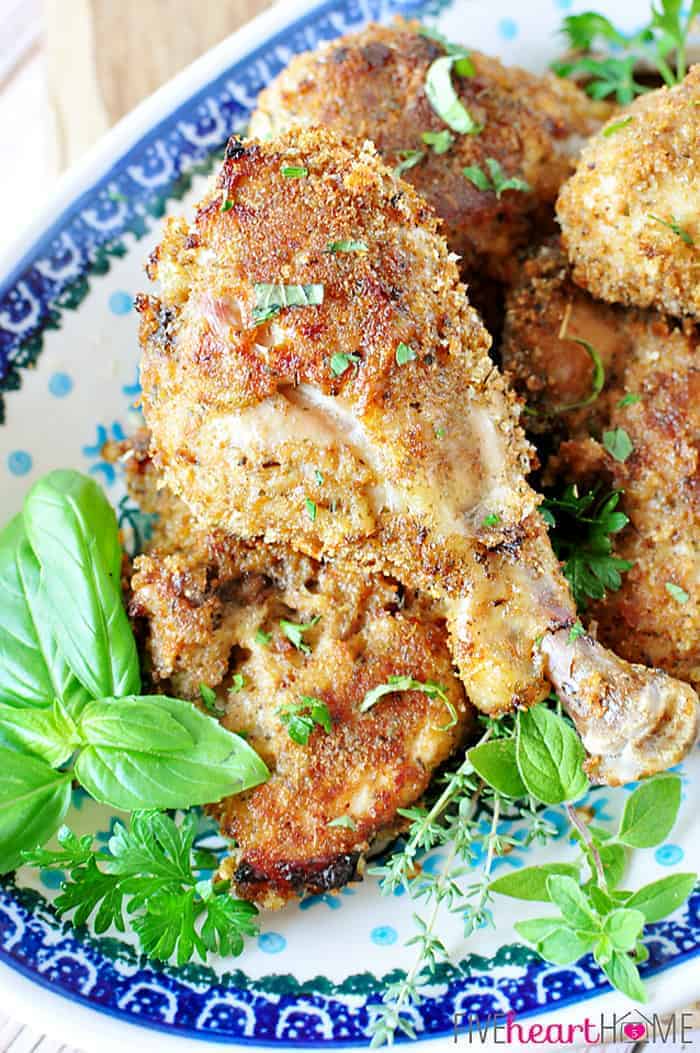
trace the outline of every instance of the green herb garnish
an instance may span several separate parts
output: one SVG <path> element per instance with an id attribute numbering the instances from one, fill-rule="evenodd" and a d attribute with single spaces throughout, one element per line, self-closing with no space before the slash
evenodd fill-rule
<path id="1" fill-rule="evenodd" d="M 641 395 L 634 393 L 628 393 L 617 402 L 617 408 L 625 408 L 641 401 Z"/>
<path id="2" fill-rule="evenodd" d="M 299 745 L 306 746 L 315 727 L 320 725 L 327 734 L 331 731 L 332 721 L 327 705 L 323 701 L 312 696 L 303 695 L 299 702 L 289 701 L 278 708 L 277 713 L 282 724 L 286 727 L 290 738 Z"/>
<path id="3" fill-rule="evenodd" d="M 294 623 L 285 619 L 281 619 L 279 623 L 283 633 L 297 649 L 307 655 L 311 653 L 311 648 L 304 641 L 303 634 L 315 626 L 320 620 L 320 614 L 311 618 L 308 623 Z"/>
<path id="4" fill-rule="evenodd" d="M 307 177 L 309 173 L 308 167 L 302 166 L 283 166 L 281 169 L 281 173 L 284 178 L 291 179 L 298 179 Z"/>
<path id="5" fill-rule="evenodd" d="M 448 723 L 439 729 L 445 731 L 457 724 L 457 713 L 443 686 L 433 681 L 421 682 L 409 676 L 403 675 L 388 676 L 387 682 L 376 686 L 367 692 L 360 706 L 360 712 L 366 712 L 374 706 L 380 699 L 389 694 L 406 691 L 419 691 L 431 698 L 439 698 L 447 708 L 451 718 Z"/>
<path id="6" fill-rule="evenodd" d="M 416 360 L 417 354 L 415 350 L 408 345 L 402 342 L 397 345 L 395 356 L 397 364 L 401 366 L 411 361 Z"/>
<path id="7" fill-rule="evenodd" d="M 422 133 L 421 139 L 426 145 L 431 146 L 436 155 L 442 155 L 449 151 L 455 140 L 455 136 L 447 128 L 437 132 L 429 131 Z"/>
<path id="8" fill-rule="evenodd" d="M 495 513 L 489 513 L 484 517 L 482 521 L 482 525 L 486 527 L 491 527 L 495 526 L 499 524 L 501 520 L 499 514 Z"/>
<path id="9" fill-rule="evenodd" d="M 648 218 L 662 225 L 670 230 L 684 242 L 687 246 L 694 246 L 694 240 L 687 230 L 685 230 L 673 216 L 670 220 L 666 220 L 653 214 L 648 214 Z"/>
<path id="10" fill-rule="evenodd" d="M 611 137 L 634 121 L 634 117 L 630 115 L 615 121 L 609 124 L 603 129 L 602 134 L 605 137 Z"/>
<path id="11" fill-rule="evenodd" d="M 426 96 L 433 110 L 451 130 L 463 134 L 477 135 L 484 127 L 476 122 L 459 98 L 452 82 L 453 67 L 459 76 L 473 76 L 475 71 L 467 50 L 455 50 L 434 60 L 427 71 L 425 86 Z"/>
<path id="12" fill-rule="evenodd" d="M 353 353 L 346 353 L 336 352 L 330 358 L 330 368 L 334 376 L 340 376 L 352 365 L 357 367 L 361 360 L 359 354 Z"/>
<path id="13" fill-rule="evenodd" d="M 316 519 L 317 515 L 317 506 L 315 502 L 309 498 L 305 498 L 305 509 L 309 518 L 313 523 Z"/>
<path id="14" fill-rule="evenodd" d="M 618 462 L 623 463 L 627 460 L 634 448 L 633 444 L 626 430 L 622 428 L 617 428 L 603 431 L 603 446 L 612 457 Z"/>
<path id="15" fill-rule="evenodd" d="M 316 483 L 320 486 L 324 486 L 324 477 L 322 472 L 316 469 L 314 475 Z"/>
<path id="16" fill-rule="evenodd" d="M 683 605 L 688 602 L 690 596 L 684 589 L 672 582 L 665 582 L 665 589 L 674 600 Z"/>
<path id="17" fill-rule="evenodd" d="M 518 177 L 506 177 L 499 162 L 493 158 L 486 158 L 485 163 L 488 170 L 488 174 L 476 165 L 463 167 L 463 173 L 480 191 L 493 191 L 499 200 L 505 190 L 514 190 L 524 192 L 531 192 L 531 187 L 526 181 Z"/>
<path id="18" fill-rule="evenodd" d="M 210 687 L 204 683 L 200 683 L 199 690 L 201 699 L 207 711 L 214 715 L 218 715 L 220 711 L 217 705 L 217 696 L 215 691 Z"/>
<path id="19" fill-rule="evenodd" d="M 235 673 L 232 678 L 232 682 L 228 692 L 231 694 L 237 694 L 245 687 L 246 681 L 244 675 L 240 673 Z"/>
<path id="20" fill-rule="evenodd" d="M 255 305 L 253 309 L 253 320 L 257 325 L 277 315 L 282 309 L 294 307 L 317 306 L 323 303 L 324 297 L 324 286 L 320 284 L 299 285 L 293 284 L 287 285 L 283 284 L 258 283 L 254 285 L 255 299 Z"/>
<path id="21" fill-rule="evenodd" d="M 622 530 L 629 521 L 627 516 L 617 509 L 621 494 L 619 490 L 603 496 L 595 490 L 579 495 L 576 486 L 568 486 L 559 497 L 546 497 L 541 506 L 542 515 L 549 527 L 552 544 L 556 555 L 563 562 L 563 572 L 571 587 L 573 597 L 579 609 L 585 609 L 589 599 L 603 599 L 607 590 L 617 591 L 622 583 L 621 574 L 631 568 L 631 561 L 619 559 L 612 554 L 612 536 Z"/>
<path id="22" fill-rule="evenodd" d="M 423 151 L 412 149 L 408 149 L 397 152 L 399 162 L 393 169 L 395 177 L 401 177 L 403 173 L 409 170 L 420 162 L 425 155 Z"/>
<path id="23" fill-rule="evenodd" d="M 328 827 L 341 828 L 348 829 L 354 831 L 358 828 L 351 816 L 347 815 L 342 815 L 326 823 Z"/>
<path id="24" fill-rule="evenodd" d="M 260 628 L 258 628 L 254 636 L 255 642 L 263 646 L 267 646 L 271 642 L 272 634 L 264 631 Z"/>
<path id="25" fill-rule="evenodd" d="M 665 83 L 670 86 L 683 80 L 687 70 L 686 55 L 687 38 L 694 19 L 700 12 L 700 0 L 693 0 L 684 15 L 682 0 L 659 0 L 658 6 L 652 5 L 650 22 L 630 37 L 617 29 L 610 20 L 592 11 L 564 18 L 562 28 L 571 49 L 582 54 L 572 59 L 555 62 L 551 67 L 560 77 L 585 77 L 585 91 L 594 98 L 599 99 L 614 95 L 619 103 L 628 104 L 636 96 L 650 90 L 646 85 L 634 78 L 637 65 L 651 63 L 658 71 Z M 601 43 L 608 48 L 615 48 L 615 53 L 596 58 Z M 669 62 L 671 54 L 675 54 L 675 73 Z"/>
<path id="26" fill-rule="evenodd" d="M 571 627 L 567 639 L 569 643 L 572 643 L 585 635 L 585 630 L 579 619 Z"/>
<path id="27" fill-rule="evenodd" d="M 349 239 L 329 242 L 326 251 L 331 254 L 340 253 L 364 253 L 368 252 L 368 247 L 365 241 Z"/>
<path id="28" fill-rule="evenodd" d="M 184 965 L 196 954 L 205 962 L 209 952 L 238 957 L 243 950 L 244 938 L 257 934 L 257 908 L 251 903 L 231 897 L 229 880 L 210 880 L 198 870 L 201 865 L 217 866 L 216 857 L 200 861 L 193 845 L 198 820 L 192 812 L 178 824 L 166 814 L 143 810 L 132 813 L 129 828 L 117 820 L 107 845 L 92 849 L 92 834 L 78 837 L 65 826 L 58 831 L 59 850 L 51 851 L 40 849 L 25 854 L 25 862 L 44 869 L 70 872 L 53 904 L 59 915 L 72 914 L 73 925 L 84 926 L 92 916 L 95 932 L 102 934 L 111 926 L 124 933 L 126 916 L 139 939 L 140 949 L 150 958 L 165 961 L 174 956 L 178 965 Z"/>

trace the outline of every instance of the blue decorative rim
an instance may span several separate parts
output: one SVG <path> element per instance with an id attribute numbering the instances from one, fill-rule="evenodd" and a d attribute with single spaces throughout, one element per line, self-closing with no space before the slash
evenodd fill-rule
<path id="1" fill-rule="evenodd" d="M 326 0 L 207 84 L 139 139 L 113 166 L 64 210 L 15 266 L 0 288 L 0 423 L 3 418 L 2 394 L 21 387 L 21 371 L 38 360 L 45 330 L 61 326 L 62 311 L 76 308 L 88 293 L 90 277 L 106 273 L 112 257 L 125 254 L 124 235 L 141 238 L 164 211 L 168 200 L 182 196 L 195 172 L 207 169 L 231 132 L 243 126 L 258 91 L 288 62 L 289 56 L 366 23 L 396 15 L 437 15 L 450 0 Z M 368 1010 L 380 1001 L 384 987 L 399 971 L 380 978 L 367 971 L 335 984 L 321 977 L 302 983 L 287 974 L 252 979 L 238 969 L 221 977 L 206 967 L 190 965 L 182 969 L 145 962 L 129 945 L 70 929 L 38 893 L 18 888 L 10 878 L 0 881 L 0 960 L 29 979 L 76 1002 L 109 1015 L 177 1035 L 213 1042 L 276 1046 L 347 1047 L 367 1044 Z M 505 946 L 492 959 L 473 954 L 461 962 L 439 967 L 431 986 L 442 990 L 423 1002 L 416 1022 L 421 1039 L 451 1035 L 455 1010 L 482 1015 L 513 1010 L 520 1019 L 588 1000 L 610 989 L 591 957 L 569 968 L 550 966 L 522 946 Z M 693 895 L 683 919 L 651 926 L 647 942 L 651 956 L 641 971 L 648 977 L 700 954 L 700 895 Z"/>

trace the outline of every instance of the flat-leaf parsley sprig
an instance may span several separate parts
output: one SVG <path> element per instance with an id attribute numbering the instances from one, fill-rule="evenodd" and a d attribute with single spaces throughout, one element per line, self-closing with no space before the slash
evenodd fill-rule
<path id="1" fill-rule="evenodd" d="M 165 961 L 174 956 L 179 966 L 189 961 L 195 954 L 206 961 L 207 952 L 237 956 L 242 952 L 244 937 L 256 935 L 258 909 L 251 903 L 231 897 L 229 880 L 212 880 L 207 874 L 216 859 L 199 858 L 193 848 L 197 820 L 191 812 L 178 824 L 167 815 L 154 811 L 135 811 L 128 827 L 117 821 L 106 849 L 93 850 L 91 834 L 78 838 L 65 826 L 58 832 L 59 850 L 39 849 L 24 855 L 27 862 L 44 869 L 68 871 L 69 875 L 53 905 L 60 915 L 71 914 L 74 925 L 84 925 L 92 918 L 95 932 L 99 934 L 114 926 L 120 933 L 125 931 L 127 916 L 139 939 L 141 950 L 149 957 Z"/>
<path id="2" fill-rule="evenodd" d="M 585 89 L 593 98 L 600 99 L 614 95 L 619 103 L 626 104 L 650 88 L 635 78 L 635 68 L 642 62 L 650 63 L 669 87 L 685 78 L 687 68 L 686 51 L 688 37 L 693 21 L 700 13 L 700 0 L 693 0 L 686 10 L 682 0 L 659 0 L 658 4 L 652 4 L 650 21 L 636 33 L 627 36 L 606 17 L 591 11 L 565 17 L 562 29 L 572 50 L 576 53 L 574 57 L 553 63 L 552 68 L 560 77 L 586 77 Z M 602 56 L 595 51 L 601 44 L 612 51 Z M 671 63 L 675 55 L 675 71 Z"/>

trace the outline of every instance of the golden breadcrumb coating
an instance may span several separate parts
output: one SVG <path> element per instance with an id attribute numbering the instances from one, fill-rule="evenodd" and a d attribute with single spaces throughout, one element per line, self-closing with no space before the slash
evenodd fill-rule
<path id="1" fill-rule="evenodd" d="M 456 135 L 449 151 L 438 154 L 422 139 L 423 133 L 446 131 L 446 124 L 433 109 L 424 90 L 430 64 L 446 52 L 442 44 L 421 33 L 420 23 L 399 20 L 391 26 L 369 25 L 361 31 L 326 43 L 315 51 L 295 56 L 288 67 L 260 94 L 249 132 L 260 139 L 275 136 L 294 126 L 330 128 L 342 134 L 372 140 L 383 159 L 393 168 L 406 161 L 406 151 L 420 151 L 420 160 L 401 174 L 424 196 L 444 222 L 443 230 L 450 248 L 461 256 L 465 278 L 484 272 L 505 281 L 516 274 L 516 251 L 527 244 L 534 229 L 552 225 L 552 207 L 559 187 L 572 170 L 571 155 L 611 112 L 609 104 L 592 102 L 577 86 L 548 74 L 540 77 L 517 67 L 504 67 L 497 59 L 470 51 L 474 74 L 466 77 L 453 71 L 452 79 L 460 99 L 482 131 L 478 134 Z M 467 165 L 485 169 L 486 158 L 498 160 L 506 176 L 526 180 L 531 191 L 507 190 L 497 197 L 495 191 L 478 189 L 462 172 Z"/>
<path id="2" fill-rule="evenodd" d="M 396 810 L 410 806 L 425 792 L 435 769 L 463 740 L 472 720 L 462 687 L 452 669 L 444 620 L 431 600 L 386 578 L 349 565 L 321 563 L 281 545 L 250 544 L 197 528 L 182 502 L 158 486 L 158 477 L 138 441 L 128 462 L 130 489 L 144 510 L 159 513 L 147 552 L 135 560 L 129 613 L 142 640 L 146 667 L 156 689 L 201 702 L 200 684 L 214 688 L 223 710 L 222 722 L 232 731 L 243 732 L 273 773 L 268 783 L 209 807 L 222 829 L 237 845 L 223 867 L 240 894 L 268 907 L 279 907 L 292 896 L 334 889 L 360 875 L 369 847 L 401 829 L 404 822 Z M 317 726 L 304 746 L 293 741 L 280 719 L 278 708 L 307 696 L 324 701 L 333 720 L 330 733 Z M 406 676 L 443 685 L 448 702 L 414 690 L 388 694 L 364 714 L 359 711 L 366 692 L 392 676 Z M 301 638 L 310 653 L 297 649 L 282 629 L 281 620 L 310 625 Z M 328 825 L 339 818 L 348 825 Z"/>
<path id="3" fill-rule="evenodd" d="M 609 592 L 604 600 L 591 603 L 585 619 L 596 626 L 599 639 L 628 660 L 658 667 L 698 687 L 700 676 L 700 334 L 689 322 L 684 326 L 655 313 L 610 306 L 593 300 L 573 283 L 565 257 L 555 243 L 548 244 L 526 264 L 522 281 L 509 295 L 502 359 L 518 390 L 538 415 L 525 418 L 536 430 L 551 428 L 565 441 L 546 469 L 549 479 L 561 478 L 586 488 L 597 483 L 624 491 L 620 508 L 631 518 L 627 528 L 613 537 L 614 555 L 633 562 L 619 591 Z M 598 398 L 585 408 L 552 414 L 552 407 L 581 402 L 591 391 L 592 359 L 573 338 L 586 340 L 597 349 L 606 369 L 605 387 Z M 601 443 L 604 430 L 623 428 L 633 443 L 633 452 L 622 462 L 615 460 Z"/>
<path id="4" fill-rule="evenodd" d="M 695 65 L 681 84 L 642 95 L 614 120 L 629 117 L 630 121 L 606 136 L 604 131 L 593 137 L 583 151 L 575 175 L 563 186 L 557 204 L 557 214 L 563 231 L 563 244 L 573 265 L 573 280 L 594 296 L 609 301 L 654 308 L 676 315 L 700 317 L 700 68 Z"/>

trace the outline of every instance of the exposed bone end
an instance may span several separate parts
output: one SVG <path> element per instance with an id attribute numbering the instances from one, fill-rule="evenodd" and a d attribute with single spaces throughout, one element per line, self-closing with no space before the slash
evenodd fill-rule
<path id="1" fill-rule="evenodd" d="M 661 772 L 680 762 L 693 746 L 698 734 L 698 697 L 692 688 L 660 671 L 624 661 L 587 635 L 571 640 L 567 629 L 546 635 L 542 643 L 549 677 L 578 730 L 589 756 L 586 768 L 596 782 L 617 785 Z"/>

